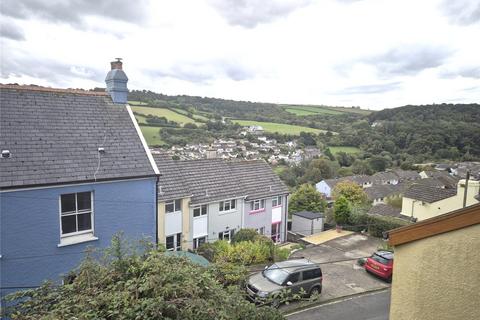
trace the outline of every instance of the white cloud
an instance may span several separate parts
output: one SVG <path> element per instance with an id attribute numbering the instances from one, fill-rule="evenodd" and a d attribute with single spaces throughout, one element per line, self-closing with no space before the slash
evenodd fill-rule
<path id="1" fill-rule="evenodd" d="M 141 12 L 145 15 L 139 22 L 127 15 L 125 10 L 119 10 L 120 14 L 93 13 L 85 4 L 74 17 L 82 23 L 71 23 L 63 19 L 48 20 L 49 12 L 7 18 L 17 29 L 1 38 L 2 56 L 1 82 L 33 83 L 64 87 L 85 87 L 104 86 L 103 81 L 113 57 L 123 57 L 125 69 L 130 80 L 129 87 L 133 89 L 148 89 L 167 94 L 185 94 L 268 102 L 346 105 L 380 108 L 410 104 L 454 101 L 465 102 L 478 102 L 480 98 L 478 87 L 478 60 L 480 45 L 475 39 L 480 38 L 480 23 L 455 23 L 445 12 L 442 0 L 404 0 L 390 1 L 374 0 L 352 1 L 324 0 L 295 2 L 242 0 L 225 2 L 177 0 L 146 2 L 133 13 Z M 41 5 L 43 11 L 49 7 Z"/>

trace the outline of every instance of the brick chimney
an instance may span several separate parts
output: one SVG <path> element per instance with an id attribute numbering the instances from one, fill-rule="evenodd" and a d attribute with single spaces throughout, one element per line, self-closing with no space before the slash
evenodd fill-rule
<path id="1" fill-rule="evenodd" d="M 114 103 L 119 104 L 127 104 L 128 90 L 127 85 L 128 79 L 125 73 L 122 68 L 123 67 L 122 58 L 116 58 L 116 61 L 111 61 L 111 69 L 108 73 L 105 80 L 107 87 L 107 91 L 111 96 Z"/>

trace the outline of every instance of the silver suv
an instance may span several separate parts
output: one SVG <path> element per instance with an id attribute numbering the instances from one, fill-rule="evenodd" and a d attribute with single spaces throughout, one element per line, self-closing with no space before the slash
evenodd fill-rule
<path id="1" fill-rule="evenodd" d="M 308 296 L 321 293 L 322 287 L 322 272 L 320 267 L 308 259 L 296 259 L 279 262 L 265 268 L 265 270 L 249 277 L 246 288 L 249 298 L 256 302 L 271 302 L 273 306 L 278 307 L 282 298 L 280 297 L 282 290 L 287 289 L 289 294 L 299 294 L 303 291 Z"/>

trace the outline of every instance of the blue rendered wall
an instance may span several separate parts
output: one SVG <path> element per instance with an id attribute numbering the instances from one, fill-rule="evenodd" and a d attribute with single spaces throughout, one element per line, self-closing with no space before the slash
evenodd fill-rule
<path id="1" fill-rule="evenodd" d="M 0 269 L 0 287 L 28 287 L 37 286 L 47 279 L 61 281 L 61 275 L 76 267 L 84 256 L 84 251 L 87 246 L 104 247 L 109 246 L 112 236 L 117 232 L 122 231 L 127 239 L 140 239 L 148 236 L 154 243 L 156 231 L 156 177 L 142 180 L 135 180 L 51 188 L 0 193 Z M 61 247 L 56 246 L 60 243 L 59 198 L 60 194 L 80 192 L 85 191 L 94 191 L 94 234 L 98 240 Z M 1 289 L 0 296 L 17 290 L 7 289 Z"/>

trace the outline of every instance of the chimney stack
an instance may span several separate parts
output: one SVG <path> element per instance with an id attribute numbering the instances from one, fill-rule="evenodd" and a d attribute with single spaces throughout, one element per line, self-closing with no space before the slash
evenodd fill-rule
<path id="1" fill-rule="evenodd" d="M 127 104 L 128 91 L 127 86 L 128 79 L 125 73 L 122 68 L 123 63 L 121 58 L 116 58 L 116 61 L 111 61 L 111 70 L 109 71 L 105 80 L 107 87 L 107 91 L 111 96 L 112 99 L 115 104 Z"/>

